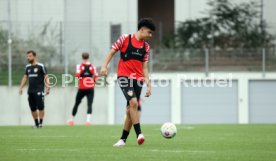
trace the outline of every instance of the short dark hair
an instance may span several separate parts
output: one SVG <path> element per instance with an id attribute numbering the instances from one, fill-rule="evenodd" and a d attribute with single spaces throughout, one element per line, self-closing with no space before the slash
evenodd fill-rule
<path id="1" fill-rule="evenodd" d="M 88 59 L 89 57 L 89 53 L 87 52 L 83 52 L 82 55 L 83 60 L 84 59 Z"/>
<path id="2" fill-rule="evenodd" d="M 143 27 L 149 28 L 150 30 L 155 31 L 155 25 L 152 19 L 150 18 L 144 18 L 140 19 L 140 20 L 138 24 L 138 30 L 139 30 Z"/>
<path id="3" fill-rule="evenodd" d="M 28 54 L 32 53 L 33 56 L 36 56 L 36 52 L 34 50 L 30 50 L 25 53 Z"/>

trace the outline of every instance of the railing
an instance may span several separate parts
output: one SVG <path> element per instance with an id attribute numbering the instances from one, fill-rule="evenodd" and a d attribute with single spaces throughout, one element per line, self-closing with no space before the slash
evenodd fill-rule
<path id="1" fill-rule="evenodd" d="M 263 72 L 265 75 L 265 72 L 276 72 L 276 52 L 275 48 L 268 48 L 270 49 L 262 48 L 255 49 L 226 49 L 222 50 L 200 49 L 179 49 L 175 50 L 171 49 L 163 49 L 153 50 L 150 64 L 152 72 L 205 72 L 207 75 L 209 72 L 222 71 L 233 71 L 256 72 Z"/>

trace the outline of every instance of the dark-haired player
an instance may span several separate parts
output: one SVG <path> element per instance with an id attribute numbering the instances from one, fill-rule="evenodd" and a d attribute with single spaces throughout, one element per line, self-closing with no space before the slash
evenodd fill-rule
<path id="1" fill-rule="evenodd" d="M 151 86 L 148 74 L 148 61 L 150 52 L 150 48 L 149 44 L 145 41 L 151 38 L 155 30 L 155 26 L 152 20 L 148 18 L 144 18 L 139 21 L 138 26 L 138 30 L 136 33 L 127 35 L 122 35 L 113 45 L 111 50 L 107 55 L 103 64 L 101 68 L 101 74 L 105 76 L 108 74 L 107 67 L 110 61 L 116 52 L 120 51 L 121 58 L 118 65 L 118 69 L 117 76 L 118 83 L 127 101 L 126 108 L 126 117 L 123 130 L 122 135 L 118 142 L 113 145 L 114 147 L 118 147 L 126 145 L 126 141 L 132 126 L 133 126 L 136 133 L 137 139 L 137 143 L 140 145 L 144 143 L 145 138 L 141 131 L 140 124 L 140 120 L 139 113 L 138 109 L 140 96 L 143 84 L 144 81 L 147 87 L 146 96 L 148 98 L 151 94 Z"/>
<path id="2" fill-rule="evenodd" d="M 22 95 L 23 89 L 28 79 L 29 80 L 28 95 L 28 100 L 29 104 L 35 124 L 36 125 L 32 127 L 35 128 L 42 128 L 42 125 L 44 117 L 44 98 L 45 94 L 48 95 L 50 89 L 48 83 L 48 77 L 46 69 L 43 64 L 37 62 L 36 57 L 36 52 L 32 50 L 31 50 L 26 53 L 29 64 L 26 65 L 25 69 L 25 73 L 22 79 L 19 91 L 19 94 Z M 46 85 L 46 92 L 44 93 L 44 89 Z"/>

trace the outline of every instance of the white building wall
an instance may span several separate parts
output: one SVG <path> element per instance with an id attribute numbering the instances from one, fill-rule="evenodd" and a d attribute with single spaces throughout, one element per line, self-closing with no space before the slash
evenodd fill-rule
<path id="1" fill-rule="evenodd" d="M 8 87 L 0 86 L 0 100 L 1 104 L 0 107 L 0 125 L 32 125 L 33 121 L 28 103 L 27 87 L 25 88 L 22 97 L 18 93 L 19 87 L 15 86 L 10 89 Z M 52 88 L 49 95 L 45 96 L 45 117 L 44 121 L 45 125 L 62 125 L 67 124 L 67 121 L 71 118 L 71 114 L 75 101 L 75 97 L 77 92 L 77 88 L 73 87 L 68 87 L 64 88 L 58 87 L 56 88 Z M 106 100 L 108 99 L 107 88 L 95 88 L 95 95 L 93 105 L 92 107 L 93 109 L 92 117 L 91 118 L 92 124 L 105 124 L 108 122 L 108 118 L 107 109 L 108 103 Z M 80 124 L 84 125 L 86 120 L 87 104 L 86 98 L 84 98 L 78 109 L 76 117 L 76 124 Z"/>
<path id="2" fill-rule="evenodd" d="M 170 80 L 170 95 L 172 96 L 166 99 L 170 99 L 171 105 L 164 107 L 170 109 L 170 121 L 178 124 L 182 123 L 181 106 L 182 97 L 181 94 L 181 80 L 226 80 L 230 81 L 233 80 L 238 83 L 238 92 L 236 93 L 238 100 L 238 123 L 245 124 L 250 123 L 249 112 L 249 82 L 252 80 L 257 80 L 266 82 L 268 80 L 276 82 L 276 73 L 267 73 L 265 78 L 261 73 L 210 73 L 209 77 L 206 77 L 204 73 L 159 73 L 157 74 L 152 74 L 151 79 L 156 81 L 159 80 Z M 1 85 L 0 90 L 0 125 L 32 125 L 33 123 L 28 105 L 27 99 L 26 88 L 23 96 L 18 96 L 18 87 L 13 87 L 10 89 Z M 72 107 L 73 107 L 77 90 L 75 87 L 68 87 L 64 88 L 58 87 L 52 87 L 50 96 L 46 96 L 46 105 L 45 112 L 46 110 L 45 125 L 61 125 L 66 124 L 66 121 L 70 118 Z M 116 76 L 108 79 L 111 86 L 106 87 L 99 87 L 95 88 L 95 97 L 93 107 L 92 124 L 114 124 L 116 119 L 115 111 L 116 105 L 115 89 L 117 85 L 115 81 Z M 77 116 L 77 124 L 84 124 L 87 107 L 86 106 L 86 100 L 85 98 L 79 108 Z M 152 108 L 147 106 L 148 103 L 152 105 L 150 101 L 155 102 L 160 98 L 155 97 L 145 98 L 143 94 L 141 98 L 147 101 L 142 108 Z M 276 114 L 272 114 L 267 117 L 276 117 Z M 259 118 L 254 118 L 256 124 L 258 119 Z M 258 108 L 263 105 L 258 104 Z M 272 107 L 268 107 L 264 109 L 269 109 Z M 125 100 L 123 100 L 123 104 L 124 106 Z M 269 111 L 264 112 L 269 114 Z M 151 92 L 154 94 L 155 90 Z M 154 104 L 159 106 L 161 104 Z M 114 81 L 112 84 L 112 78 Z M 263 106 L 267 106 L 265 103 Z"/>
<path id="3" fill-rule="evenodd" d="M 137 5 L 137 0 L 84 0 L 80 1 L 68 0 L 49 0 L 45 1 L 41 0 L 11 0 L 11 12 L 12 28 L 13 34 L 19 37 L 27 39 L 33 34 L 37 35 L 38 33 L 42 31 L 42 26 L 49 22 L 51 22 L 55 28 L 54 32 L 60 33 L 60 25 L 66 25 L 62 29 L 62 33 L 64 36 L 65 51 L 69 56 L 69 63 L 74 64 L 80 61 L 80 52 L 87 51 L 92 53 L 93 58 L 92 62 L 97 66 L 99 66 L 105 55 L 111 48 L 110 35 L 110 24 L 121 24 L 122 30 L 121 28 L 122 34 L 127 33 L 134 33 L 137 29 L 138 10 Z M 8 19 L 7 0 L 0 0 L 0 22 L 7 30 L 7 21 Z M 57 44 L 58 47 L 61 44 Z"/>

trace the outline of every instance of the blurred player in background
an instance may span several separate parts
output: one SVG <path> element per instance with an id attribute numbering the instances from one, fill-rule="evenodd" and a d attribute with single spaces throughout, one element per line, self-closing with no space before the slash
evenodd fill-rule
<path id="1" fill-rule="evenodd" d="M 90 122 L 92 111 L 92 106 L 94 95 L 94 88 L 95 84 L 98 79 L 98 74 L 95 67 L 89 62 L 89 53 L 85 52 L 83 53 L 82 54 L 82 58 L 83 60 L 81 64 L 76 66 L 76 76 L 79 80 L 79 84 L 78 89 L 79 87 L 76 97 L 75 104 L 72 111 L 72 118 L 73 119 L 69 120 L 69 125 L 72 126 L 74 125 L 74 119 L 76 115 L 78 108 L 79 105 L 84 96 L 88 97 L 87 98 L 87 106 L 88 106 L 87 110 L 87 114 L 86 125 L 90 127 L 91 121 Z"/>
<path id="2" fill-rule="evenodd" d="M 148 74 L 148 61 L 150 52 L 150 48 L 149 44 L 145 41 L 151 39 L 152 35 L 155 30 L 155 26 L 152 20 L 148 18 L 144 18 L 139 21 L 138 26 L 138 30 L 136 33 L 127 35 L 122 35 L 113 45 L 111 50 L 107 55 L 103 64 L 101 68 L 101 74 L 105 76 L 108 74 L 107 67 L 112 58 L 117 51 L 121 52 L 120 54 L 121 58 L 119 62 L 117 76 L 118 83 L 127 101 L 126 108 L 126 117 L 123 130 L 122 135 L 119 141 L 112 146 L 117 147 L 126 145 L 126 141 L 132 126 L 133 125 L 137 138 L 137 143 L 140 145 L 144 143 L 145 138 L 141 131 L 140 122 L 140 115 L 138 109 L 140 96 L 143 84 L 144 81 L 147 86 L 146 97 L 149 97 L 151 94 L 151 86 Z"/>
<path id="3" fill-rule="evenodd" d="M 44 89 L 46 85 L 46 95 L 48 95 L 50 90 L 49 85 L 48 77 L 46 69 L 43 64 L 37 62 L 36 57 L 36 52 L 32 50 L 31 50 L 27 52 L 27 59 L 30 64 L 26 65 L 25 69 L 25 73 L 22 79 L 19 91 L 19 94 L 22 95 L 23 89 L 28 79 L 29 80 L 28 95 L 28 100 L 29 104 L 35 124 L 36 125 L 32 127 L 35 128 L 42 128 L 42 125 L 44 117 Z"/>

